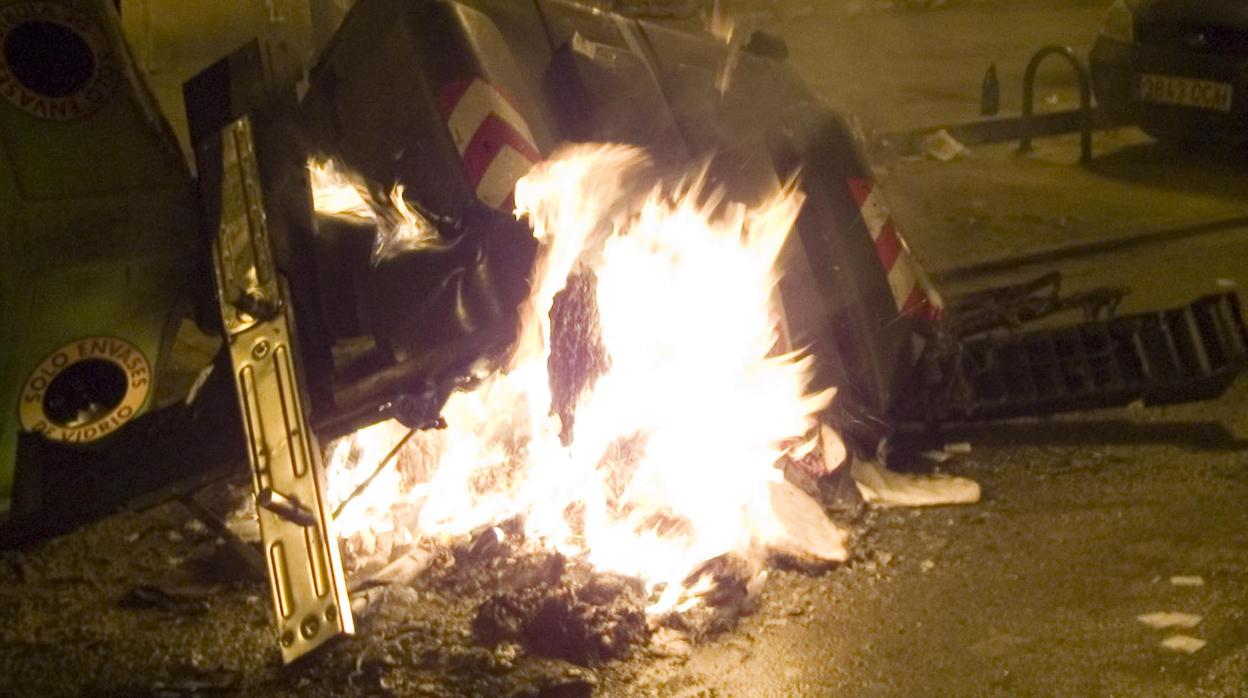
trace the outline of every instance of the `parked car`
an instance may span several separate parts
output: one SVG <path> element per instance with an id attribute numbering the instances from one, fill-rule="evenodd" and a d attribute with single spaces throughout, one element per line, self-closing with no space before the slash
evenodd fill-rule
<path id="1" fill-rule="evenodd" d="M 1132 119 L 1153 136 L 1167 139 L 1248 141 L 1248 4 L 1240 0 L 1116 0 L 1109 10 L 1090 57 L 1097 103 L 1109 113 Z"/>

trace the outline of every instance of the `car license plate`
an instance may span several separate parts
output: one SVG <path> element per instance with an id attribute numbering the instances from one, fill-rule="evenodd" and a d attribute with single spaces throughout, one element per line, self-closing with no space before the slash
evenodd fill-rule
<path id="1" fill-rule="evenodd" d="M 1232 87 L 1229 83 L 1153 74 L 1140 74 L 1138 97 L 1143 101 L 1163 103 L 1226 112 L 1231 111 Z"/>

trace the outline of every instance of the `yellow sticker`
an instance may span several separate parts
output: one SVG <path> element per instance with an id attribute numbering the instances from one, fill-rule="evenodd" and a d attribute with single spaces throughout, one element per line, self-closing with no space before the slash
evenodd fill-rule
<path id="1" fill-rule="evenodd" d="M 0 94 L 7 102 L 30 115 L 47 120 L 66 121 L 85 117 L 94 112 L 110 98 L 121 81 L 121 68 L 97 20 L 76 9 L 56 2 L 21 2 L 0 7 Z"/>
<path id="2" fill-rule="evenodd" d="M 124 340 L 111 337 L 89 337 L 67 344 L 46 357 L 30 375 L 23 386 L 18 405 L 20 423 L 23 430 L 42 434 L 51 440 L 69 443 L 84 443 L 98 440 L 112 433 L 135 417 L 141 410 L 151 389 L 152 379 L 150 362 L 137 347 Z"/>

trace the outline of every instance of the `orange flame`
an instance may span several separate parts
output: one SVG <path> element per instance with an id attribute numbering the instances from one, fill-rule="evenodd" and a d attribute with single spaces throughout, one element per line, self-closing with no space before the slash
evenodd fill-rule
<path id="1" fill-rule="evenodd" d="M 435 226 L 409 204 L 404 197 L 405 189 L 401 184 L 393 185 L 388 194 L 389 206 L 374 205 L 363 178 L 347 172 L 328 159 L 313 159 L 307 164 L 315 211 L 320 214 L 349 220 L 376 224 L 377 230 L 372 257 L 374 264 L 399 251 L 415 251 L 441 247 L 443 242 Z"/>
<path id="2" fill-rule="evenodd" d="M 517 215 L 527 218 L 542 248 L 530 296 L 522 310 L 519 340 L 506 370 L 487 377 L 473 391 L 452 394 L 443 412 L 448 429 L 417 434 L 403 454 L 414 479 L 392 469 L 346 507 L 336 524 L 342 535 L 395 528 L 389 514 L 399 503 L 419 512 L 409 536 L 437 538 L 457 535 L 519 515 L 526 535 L 569 555 L 582 556 L 597 568 L 642 578 L 656 595 L 652 611 L 661 612 L 696 602 L 698 588 L 686 589 L 686 580 L 700 563 L 729 552 L 757 561 L 786 529 L 776 515 L 774 486 L 783 476 L 774 464 L 792 449 L 808 450 L 818 431 L 816 415 L 832 401 L 833 390 L 807 394 L 811 359 L 772 353 L 778 342 L 777 258 L 804 201 L 794 182 L 753 208 L 725 201 L 721 193 L 706 194 L 704 173 L 692 176 L 671 187 L 645 187 L 652 167 L 641 150 L 621 145 L 583 145 L 565 149 L 520 180 L 515 191 Z M 591 288 L 606 369 L 575 396 L 573 437 L 551 406 L 552 306 L 572 275 L 591 273 L 597 280 Z M 338 442 L 329 457 L 331 500 L 341 500 L 403 433 L 402 426 L 384 422 Z M 843 557 L 839 534 L 827 557 Z"/>

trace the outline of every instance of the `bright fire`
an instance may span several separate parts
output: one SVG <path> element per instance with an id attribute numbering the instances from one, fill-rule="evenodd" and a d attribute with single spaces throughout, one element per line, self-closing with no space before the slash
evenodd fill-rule
<path id="1" fill-rule="evenodd" d="M 448 429 L 416 433 L 393 465 L 347 505 L 335 524 L 343 537 L 393 531 L 406 539 L 443 539 L 518 516 L 527 537 L 606 570 L 641 578 L 652 589 L 655 613 L 684 606 L 697 594 L 685 582 L 699 564 L 729 552 L 760 562 L 777 539 L 794 535 L 777 514 L 778 460 L 810 451 L 819 433 L 816 415 L 830 403 L 833 391 L 806 393 L 811 359 L 776 352 L 781 343 L 776 261 L 804 199 L 793 182 L 753 208 L 705 191 L 703 175 L 693 175 L 673 185 L 656 185 L 650 162 L 640 150 L 618 144 L 568 147 L 519 181 L 515 194 L 517 216 L 527 219 L 541 248 L 530 298 L 522 308 L 519 340 L 507 366 L 483 379 L 473 391 L 453 394 L 443 412 Z M 342 502 L 407 431 L 389 421 L 366 429 L 333 445 L 328 464 L 331 502 Z M 551 362 L 562 365 L 567 332 L 575 338 L 583 381 L 552 391 Z M 579 303 L 581 325 L 570 328 L 551 321 L 561 303 Z M 823 429 L 824 449 L 842 449 L 829 429 Z M 845 556 L 838 534 L 828 559 Z"/>
<path id="2" fill-rule="evenodd" d="M 434 225 L 409 204 L 404 196 L 404 187 L 400 183 L 393 186 L 388 194 L 388 206 L 369 203 L 373 198 L 363 180 L 344 171 L 331 161 L 318 159 L 309 163 L 309 174 L 314 208 L 319 214 L 377 225 L 377 233 L 371 257 L 374 264 L 391 255 L 403 251 L 415 251 L 441 247 L 441 240 Z"/>

